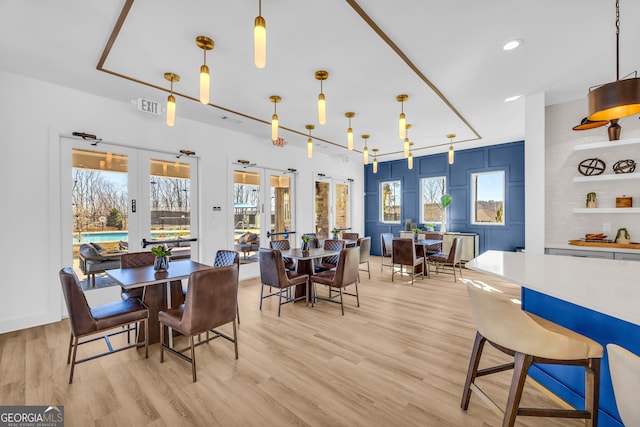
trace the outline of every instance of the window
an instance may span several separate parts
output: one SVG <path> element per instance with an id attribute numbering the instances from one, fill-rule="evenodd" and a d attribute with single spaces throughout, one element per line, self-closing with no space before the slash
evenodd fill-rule
<path id="1" fill-rule="evenodd" d="M 445 178 L 444 176 L 421 179 L 422 199 L 420 217 L 420 222 L 426 224 L 440 224 L 441 222 L 443 210 L 441 203 L 441 198 L 445 193 Z"/>
<path id="2" fill-rule="evenodd" d="M 505 175 L 504 171 L 490 172 L 471 174 L 472 188 L 472 202 L 471 207 L 472 223 L 476 224 L 491 225 L 504 225 L 505 211 L 504 213 L 505 188 L 504 183 Z"/>
<path id="3" fill-rule="evenodd" d="M 381 197 L 380 201 L 381 205 L 381 222 L 388 223 L 400 223 L 401 213 L 401 181 L 391 181 L 381 182 L 381 192 L 380 190 Z"/>

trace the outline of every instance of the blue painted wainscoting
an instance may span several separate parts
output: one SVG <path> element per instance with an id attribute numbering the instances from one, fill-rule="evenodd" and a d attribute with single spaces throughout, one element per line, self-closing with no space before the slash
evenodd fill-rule
<path id="1" fill-rule="evenodd" d="M 422 178 L 446 176 L 446 192 L 452 196 L 452 203 L 447 209 L 447 231 L 475 233 L 479 235 L 479 247 L 480 253 L 490 249 L 508 251 L 524 246 L 524 189 L 524 141 L 510 143 L 465 150 L 456 151 L 454 164 L 449 166 L 446 153 L 419 157 L 414 157 L 414 168 L 409 171 L 406 159 L 378 163 L 378 173 L 374 174 L 372 165 L 365 166 L 365 235 L 372 237 L 371 254 L 381 255 L 380 234 L 386 232 L 392 233 L 397 237 L 404 228 L 404 219 L 411 219 L 415 223 L 419 222 L 421 201 L 420 182 Z M 505 225 L 483 225 L 471 224 L 472 189 L 471 174 L 491 171 L 505 171 Z M 398 179 L 402 184 L 401 224 L 384 223 L 380 221 L 380 182 Z"/>

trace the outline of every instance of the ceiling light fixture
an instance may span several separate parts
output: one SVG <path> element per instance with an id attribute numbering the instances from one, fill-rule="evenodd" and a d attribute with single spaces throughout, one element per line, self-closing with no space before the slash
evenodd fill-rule
<path id="1" fill-rule="evenodd" d="M 615 22 L 616 30 L 616 81 L 602 85 L 588 92 L 588 119 L 592 121 L 607 120 L 613 120 L 640 113 L 640 78 L 637 77 L 619 80 L 619 43 L 620 23 L 619 0 L 616 0 L 616 18 Z"/>
<path id="2" fill-rule="evenodd" d="M 277 103 L 281 102 L 281 97 L 276 95 L 273 95 L 269 97 L 270 101 L 274 103 L 274 113 L 272 116 L 272 123 L 271 121 L 272 129 L 272 141 L 277 141 L 278 137 L 278 133 L 279 123 L 278 116 L 276 112 L 277 111 L 276 109 Z"/>
<path id="3" fill-rule="evenodd" d="M 314 128 L 314 125 L 310 124 L 308 124 L 305 126 L 307 130 L 308 128 L 309 133 L 309 137 L 307 143 L 307 152 L 308 158 L 312 158 L 313 152 L 313 140 L 311 134 L 311 130 L 315 129 Z"/>
<path id="4" fill-rule="evenodd" d="M 509 41 L 503 45 L 503 50 L 508 51 L 513 50 L 517 48 L 522 44 L 522 40 L 515 39 L 517 40 L 513 40 Z"/>
<path id="5" fill-rule="evenodd" d="M 448 162 L 450 165 L 454 163 L 454 151 L 452 139 L 455 138 L 456 134 L 448 134 L 447 137 L 448 138 L 450 139 L 450 146 L 448 152 Z"/>
<path id="6" fill-rule="evenodd" d="M 347 117 L 349 121 L 349 126 L 347 132 L 347 140 L 348 150 L 353 150 L 353 131 L 351 125 L 351 118 L 355 117 L 355 112 L 346 112 L 344 117 Z"/>
<path id="7" fill-rule="evenodd" d="M 361 135 L 364 141 L 363 158 L 364 165 L 367 165 L 368 163 L 368 154 L 367 139 L 370 138 L 370 135 L 366 134 Z"/>
<path id="8" fill-rule="evenodd" d="M 404 94 L 403 94 L 396 96 L 396 100 L 401 103 L 401 112 L 399 118 L 398 126 L 399 132 L 399 138 L 403 141 L 406 136 L 406 117 L 403 110 L 403 105 L 406 100 L 408 100 L 408 95 Z"/>
<path id="9" fill-rule="evenodd" d="M 266 65 L 266 23 L 265 19 L 261 15 L 261 0 L 259 0 L 259 15 L 255 18 L 254 23 L 254 62 L 257 68 L 263 69 Z"/>
<path id="10" fill-rule="evenodd" d="M 407 165 L 409 170 L 413 169 L 413 156 L 411 151 L 411 147 L 415 144 L 413 142 L 409 142 L 409 153 L 407 159 L 408 160 L 408 164 Z"/>
<path id="11" fill-rule="evenodd" d="M 379 151 L 377 148 L 373 148 L 372 150 L 374 154 L 373 167 L 373 171 L 374 175 L 378 170 L 378 166 L 377 153 Z"/>
<path id="12" fill-rule="evenodd" d="M 320 93 L 318 96 L 318 121 L 320 125 L 324 125 L 326 122 L 326 103 L 325 96 L 323 93 L 323 81 L 327 79 L 329 75 L 328 71 L 320 70 L 315 72 L 315 78 L 320 81 Z"/>
<path id="13" fill-rule="evenodd" d="M 173 83 L 181 81 L 179 75 L 167 72 L 163 74 L 165 79 L 171 82 L 170 93 L 167 99 L 166 122 L 168 126 L 175 126 L 175 117 L 176 103 L 175 98 L 173 95 Z"/>
<path id="14" fill-rule="evenodd" d="M 585 130 L 597 128 L 605 125 L 609 122 L 605 120 L 597 121 L 591 121 L 586 117 L 581 120 L 580 124 L 573 127 L 572 129 L 575 131 Z"/>
<path id="15" fill-rule="evenodd" d="M 410 143 L 408 135 L 408 131 L 411 127 L 413 125 L 409 124 L 406 124 L 406 135 L 404 139 L 404 157 L 407 158 L 408 158 L 410 150 Z"/>
<path id="16" fill-rule="evenodd" d="M 196 39 L 196 45 L 203 50 L 204 54 L 204 62 L 200 69 L 200 102 L 204 104 L 208 104 L 210 99 L 210 73 L 209 68 L 206 64 L 206 54 L 207 50 L 212 50 L 214 47 L 214 43 L 212 39 L 208 37 L 204 36 L 197 36 Z"/>

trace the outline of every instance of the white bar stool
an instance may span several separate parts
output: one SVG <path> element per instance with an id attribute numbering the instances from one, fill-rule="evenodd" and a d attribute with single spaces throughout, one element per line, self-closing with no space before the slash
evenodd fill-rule
<path id="1" fill-rule="evenodd" d="M 610 372 L 618 411 L 625 426 L 640 426 L 640 406 L 638 403 L 638 395 L 640 392 L 640 357 L 621 347 L 615 344 L 606 344 L 609 361 Z"/>

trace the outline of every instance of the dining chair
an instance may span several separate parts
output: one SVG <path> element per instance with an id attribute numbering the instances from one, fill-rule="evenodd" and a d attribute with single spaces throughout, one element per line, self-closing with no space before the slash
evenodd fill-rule
<path id="1" fill-rule="evenodd" d="M 358 280 L 359 269 L 360 251 L 357 247 L 344 248 L 340 252 L 339 259 L 335 270 L 329 270 L 318 273 L 311 276 L 311 282 L 313 285 L 313 291 L 314 299 L 323 300 L 335 303 L 340 303 L 343 317 L 344 315 L 343 295 L 356 296 L 357 306 L 359 308 Z M 328 286 L 330 292 L 328 298 L 317 297 L 316 286 L 318 284 Z M 335 301 L 331 295 L 331 288 L 337 288 L 340 292 L 335 295 L 340 297 L 340 301 Z M 355 294 L 349 293 L 342 290 L 352 284 L 355 285 Z"/>
<path id="2" fill-rule="evenodd" d="M 392 244 L 392 282 L 394 281 L 394 277 L 397 272 L 395 266 L 396 264 L 400 266 L 399 274 L 403 275 L 403 266 L 410 266 L 411 283 L 413 286 L 415 275 L 421 275 L 424 279 L 424 258 L 416 256 L 415 240 L 408 238 L 399 238 L 397 239 L 393 239 Z M 420 266 L 420 272 L 416 274 L 416 267 Z"/>
<path id="3" fill-rule="evenodd" d="M 359 233 L 349 232 L 343 232 L 341 236 L 343 236 L 341 238 L 345 240 L 350 240 L 357 241 L 359 237 Z"/>
<path id="4" fill-rule="evenodd" d="M 393 263 L 389 264 L 385 264 L 385 258 L 392 258 L 392 243 L 394 238 L 392 233 L 380 233 L 382 261 L 381 259 L 381 272 L 384 266 L 389 266 L 393 268 Z"/>
<path id="5" fill-rule="evenodd" d="M 224 266 L 235 265 L 239 273 L 240 263 L 240 257 L 239 252 L 231 250 L 218 250 L 214 256 L 213 267 L 220 267 Z M 239 303 L 238 302 L 237 313 L 237 317 L 238 325 L 240 325 Z"/>
<path id="6" fill-rule="evenodd" d="M 426 257 L 430 255 L 435 254 L 442 252 L 442 246 L 443 234 L 438 232 L 424 232 L 424 240 L 439 240 L 442 242 L 424 246 L 424 253 Z"/>
<path id="7" fill-rule="evenodd" d="M 477 330 L 464 387 L 461 404 L 461 408 L 466 411 L 469 405 L 472 392 L 478 394 L 482 400 L 498 412 L 504 414 L 502 427 L 512 427 L 518 415 L 542 417 L 578 418 L 587 420 L 586 426 L 597 426 L 601 359 L 603 355 L 603 347 L 589 338 L 522 310 L 519 303 L 513 302 L 509 297 L 499 293 L 483 283 L 466 280 L 471 309 Z M 530 366 L 535 363 L 571 365 L 585 368 L 585 398 L 584 409 L 575 410 L 538 408 L 520 408 L 520 402 Z M 505 371 L 513 368 L 513 373 L 506 406 L 504 411 L 492 402 L 475 381 L 479 377 Z M 485 343 L 489 343 L 498 350 L 514 358 L 512 363 L 489 367 L 479 370 L 480 360 Z"/>
<path id="8" fill-rule="evenodd" d="M 237 310 L 238 269 L 236 264 L 193 272 L 189 277 L 186 300 L 180 307 L 166 309 L 159 312 L 158 317 L 160 324 L 160 362 L 164 363 L 164 351 L 166 350 L 189 362 L 192 369 L 192 381 L 196 382 L 196 366 L 195 347 L 220 337 L 224 338 L 234 343 L 235 359 L 238 359 L 238 345 L 236 325 Z M 189 346 L 182 349 L 177 350 L 164 343 L 164 326 L 169 327 L 183 335 L 189 337 Z M 233 328 L 233 338 L 215 329 L 232 322 Z M 204 333 L 206 331 L 208 339 L 195 343 L 194 336 Z M 190 349 L 190 357 L 183 353 Z M 209 332 L 214 333 L 213 337 L 209 338 Z"/>
<path id="9" fill-rule="evenodd" d="M 280 317 L 281 307 L 283 303 L 283 292 L 294 286 L 305 284 L 305 299 L 308 307 L 309 293 L 309 274 L 300 274 L 285 270 L 281 252 L 275 249 L 260 248 L 259 253 L 259 258 L 261 282 L 260 309 L 262 311 L 262 303 L 264 299 L 275 296 L 279 297 L 278 308 L 278 317 Z M 278 290 L 274 292 L 270 291 L 268 295 L 264 296 L 264 287 L 265 285 Z M 288 295 L 284 298 L 286 303 L 296 300 Z"/>
<path id="10" fill-rule="evenodd" d="M 320 261 L 315 264 L 315 270 L 318 271 L 330 270 L 336 268 L 339 259 L 339 255 L 331 255 L 333 256 L 322 257 Z M 344 240 L 325 239 L 323 245 L 324 250 L 338 251 L 342 250 L 345 246 Z"/>
<path id="11" fill-rule="evenodd" d="M 71 329 L 68 352 L 67 364 L 71 364 L 69 384 L 73 382 L 75 365 L 133 347 L 137 347 L 140 343 L 128 344 L 114 349 L 111 342 L 110 337 L 133 330 L 128 325 L 132 323 L 141 323 L 146 326 L 149 316 L 149 311 L 138 299 L 132 298 L 102 305 L 91 308 L 88 304 L 84 293 L 76 275 L 72 268 L 67 267 L 60 270 L 59 275 L 66 305 Z M 77 350 L 78 346 L 104 339 L 107 346 L 107 351 L 77 360 Z M 148 332 L 145 326 L 145 358 L 148 358 Z M 124 326 L 127 328 L 96 337 L 96 333 L 111 331 Z M 83 341 L 79 340 L 93 334 L 94 336 Z"/>
<path id="12" fill-rule="evenodd" d="M 624 426 L 640 426 L 640 405 L 638 405 L 638 395 L 640 392 L 640 356 L 639 356 L 616 344 L 610 343 L 606 345 L 609 362 L 609 367 L 617 408 Z"/>
<path id="13" fill-rule="evenodd" d="M 446 267 L 451 267 L 454 278 L 454 282 L 457 281 L 456 274 L 456 266 L 462 279 L 462 265 L 461 258 L 463 242 L 463 237 L 458 236 L 453 239 L 451 247 L 448 254 L 440 253 L 427 256 L 426 260 L 427 262 L 427 274 L 430 274 L 429 264 L 433 264 L 436 269 L 436 273 L 440 273 L 440 267 L 444 273 Z"/>
<path id="14" fill-rule="evenodd" d="M 270 249 L 276 249 L 282 251 L 290 250 L 290 241 L 286 239 L 284 240 L 280 240 L 270 241 Z M 286 269 L 291 271 L 295 271 L 296 267 L 296 263 L 290 258 L 283 257 L 283 261 Z"/>
<path id="15" fill-rule="evenodd" d="M 363 237 L 358 239 L 357 247 L 359 248 L 359 266 L 366 262 L 367 266 L 366 270 L 359 268 L 359 271 L 367 271 L 369 280 L 371 278 L 370 269 L 370 255 L 371 241 L 371 237 Z M 358 275 L 358 280 L 360 280 L 359 273 Z"/>

